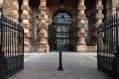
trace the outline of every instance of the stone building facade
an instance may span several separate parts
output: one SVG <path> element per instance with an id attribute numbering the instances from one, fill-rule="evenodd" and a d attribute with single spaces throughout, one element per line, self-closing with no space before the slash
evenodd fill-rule
<path id="1" fill-rule="evenodd" d="M 70 16 L 70 17 L 72 20 L 70 25 L 70 30 L 71 29 L 69 33 L 67 31 L 67 33 L 70 37 L 72 34 L 72 38 L 64 38 L 61 40 L 68 40 L 68 42 L 64 41 L 65 47 L 63 44 L 64 48 L 64 49 L 68 47 L 74 51 L 78 52 L 81 51 L 96 51 L 97 49 L 97 29 L 100 23 L 101 23 L 105 20 L 110 16 L 116 13 L 116 8 L 118 4 L 118 0 L 3 0 L 3 11 L 4 15 L 10 16 L 14 18 L 15 21 L 19 20 L 22 25 L 24 29 L 25 37 L 24 35 L 24 39 L 25 49 L 24 47 L 25 52 L 47 52 L 55 50 L 58 50 L 58 46 L 60 49 L 60 42 L 62 46 L 62 44 L 60 39 L 56 38 L 57 35 L 49 29 L 52 29 L 54 22 L 54 17 L 61 14 L 61 18 L 64 18 Z M 57 19 L 59 23 L 59 24 L 56 24 L 57 26 L 69 26 L 69 25 L 66 24 L 62 25 L 62 19 L 60 20 Z M 56 35 L 52 38 L 51 38 L 53 34 L 52 33 L 53 33 Z M 64 20 L 67 20 L 66 22 L 69 20 L 66 19 Z M 60 21 L 61 21 L 61 25 L 60 25 Z M 71 42 L 72 40 L 72 44 L 70 44 Z M 85 22 L 89 21 L 88 22 L 88 23 Z M 57 47 L 56 48 L 56 49 L 53 48 Z M 66 50 L 69 51 L 69 49 Z M 88 28 L 87 30 L 85 29 Z M 59 41 L 56 40 L 58 39 Z"/>

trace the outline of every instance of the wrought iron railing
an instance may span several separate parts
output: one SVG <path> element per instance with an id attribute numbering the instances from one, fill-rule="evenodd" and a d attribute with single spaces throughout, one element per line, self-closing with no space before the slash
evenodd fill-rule
<path id="1" fill-rule="evenodd" d="M 119 17 L 118 13 L 113 16 L 109 18 L 103 23 L 99 26 L 98 31 L 98 42 L 97 47 L 98 47 L 97 51 L 98 63 L 98 69 L 112 76 L 113 77 L 115 78 L 113 79 L 119 79 Z"/>
<path id="2" fill-rule="evenodd" d="M 17 73 L 18 72 L 23 69 L 24 63 L 23 64 L 24 58 L 24 31 L 22 26 L 17 22 L 15 20 L 10 18 L 10 17 L 3 15 L 3 13 L 1 13 L 0 18 L 0 79 L 4 79 L 13 75 Z"/>

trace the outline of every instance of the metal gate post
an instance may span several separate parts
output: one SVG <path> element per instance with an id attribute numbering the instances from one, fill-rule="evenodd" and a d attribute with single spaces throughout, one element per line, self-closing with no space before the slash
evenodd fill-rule
<path id="1" fill-rule="evenodd" d="M 4 67 L 5 69 L 4 58 L 4 52 L 2 52 L 2 46 L 0 44 L 0 79 L 5 79 L 5 70 Z"/>
<path id="2" fill-rule="evenodd" d="M 0 7 L 0 11 L 1 15 L 0 13 L 1 18 L 0 29 L 1 29 L 1 33 L 0 38 L 1 36 L 0 41 L 0 79 L 5 79 L 5 72 L 4 69 L 5 71 L 4 67 L 5 68 L 4 64 L 5 66 L 4 61 L 4 52 L 2 51 L 3 41 L 3 27 L 2 23 L 3 17 L 2 7 Z"/>
<path id="3" fill-rule="evenodd" d="M 117 79 L 119 79 L 119 46 L 117 46 L 117 75 L 116 73 Z"/>
<path id="4" fill-rule="evenodd" d="M 116 58 L 116 69 L 118 70 L 116 71 L 116 77 L 117 77 L 117 79 L 119 79 L 119 39 L 118 40 L 119 32 L 118 32 L 119 29 L 118 30 L 119 22 L 118 22 L 119 15 L 118 15 L 118 10 L 117 10 L 117 13 L 116 13 L 116 23 L 118 24 L 116 25 L 116 35 L 117 37 L 116 36 L 117 58 Z M 118 9 L 118 8 L 117 8 Z"/>

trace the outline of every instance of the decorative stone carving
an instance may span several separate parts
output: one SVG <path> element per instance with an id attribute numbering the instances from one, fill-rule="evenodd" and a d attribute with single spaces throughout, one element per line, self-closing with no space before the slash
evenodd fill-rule
<path id="1" fill-rule="evenodd" d="M 29 11 L 28 0 L 23 0 L 23 5 L 21 7 L 23 11 L 22 15 L 21 16 L 21 17 L 23 21 L 24 33 L 25 33 L 24 37 L 25 43 L 25 49 L 24 47 L 25 50 L 23 51 L 28 52 L 30 51 L 30 30 L 29 32 L 30 27 L 29 18 L 30 20 Z"/>
<path id="2" fill-rule="evenodd" d="M 48 52 L 49 51 L 48 38 L 48 30 L 47 32 L 48 28 L 48 15 L 46 3 L 46 0 L 40 0 L 40 4 L 39 6 L 40 14 L 39 13 L 40 20 L 40 29 L 39 33 L 40 37 L 39 46 L 40 44 L 39 49 L 44 49 L 39 51 L 45 52 L 47 51 Z"/>
<path id="3" fill-rule="evenodd" d="M 84 0 L 79 0 L 78 5 L 78 10 L 77 14 L 78 12 L 77 17 L 77 42 L 76 51 L 85 51 L 86 49 L 85 36 L 85 21 L 84 23 L 85 16 L 84 11 L 85 9 Z M 83 45 L 83 49 L 82 47 Z"/>

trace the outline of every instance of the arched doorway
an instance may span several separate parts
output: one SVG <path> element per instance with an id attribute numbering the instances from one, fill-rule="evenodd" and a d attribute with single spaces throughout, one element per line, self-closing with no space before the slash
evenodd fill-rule
<path id="1" fill-rule="evenodd" d="M 73 47 L 73 35 L 72 22 L 72 18 L 67 12 L 63 11 L 60 11 L 54 15 L 52 21 L 53 19 L 52 25 L 50 27 L 50 42 L 51 50 L 56 50 L 59 51 L 57 50 L 70 51 L 74 49 L 72 49 Z"/>

